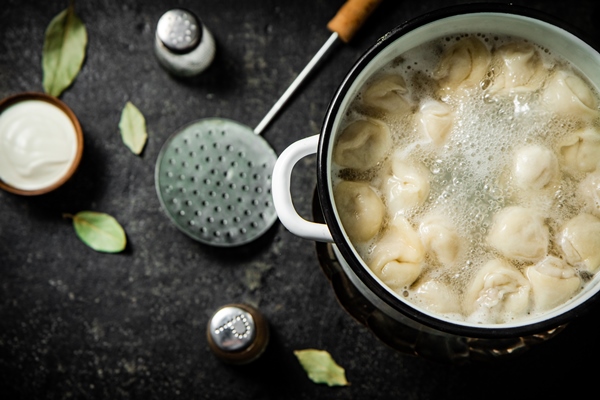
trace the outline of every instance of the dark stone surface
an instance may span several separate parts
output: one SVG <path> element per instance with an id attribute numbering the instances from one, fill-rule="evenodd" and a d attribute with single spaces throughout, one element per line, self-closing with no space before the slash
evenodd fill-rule
<path id="1" fill-rule="evenodd" d="M 154 187 L 154 166 L 161 146 L 175 129 L 199 117 L 225 117 L 255 126 L 330 34 L 325 27 L 343 1 L 237 1 L 93 0 L 76 2 L 77 12 L 87 26 L 89 37 L 86 61 L 74 84 L 61 97 L 80 119 L 86 140 L 83 161 L 73 180 L 52 194 L 29 199 L 0 191 L 0 392 L 3 399 L 337 399 L 395 398 L 408 399 L 471 398 L 553 398 L 563 390 L 578 399 L 597 378 L 597 361 L 600 357 L 596 321 L 599 313 L 576 320 L 555 338 L 514 359 L 486 365 L 449 366 L 402 354 L 385 345 L 341 308 L 317 262 L 314 243 L 293 236 L 278 224 L 257 242 L 236 249 L 219 249 L 199 244 L 178 231 L 161 210 Z M 385 1 L 350 45 L 340 46 L 263 135 L 278 154 L 296 140 L 318 133 L 329 99 L 353 62 L 384 33 L 408 19 L 457 1 Z M 41 55 L 45 28 L 53 16 L 66 7 L 67 1 L 4 0 L 0 9 L 0 98 L 23 91 L 42 91 Z M 218 56 L 210 69 L 193 81 L 173 79 L 159 67 L 153 55 L 154 27 L 161 13 L 176 6 L 187 6 L 198 14 L 217 38 Z M 264 357 L 244 368 L 225 365 L 212 356 L 205 339 L 206 320 L 221 304 L 244 302 L 258 306 L 272 325 L 272 341 Z M 79 241 L 64 214 L 85 210 L 102 211 L 117 217 L 127 232 L 129 245 L 123 254 L 98 254 Z M 346 370 L 350 387 L 332 388 L 310 382 L 293 355 L 293 349 L 316 348 L 327 350 Z M 543 10 L 571 24 L 594 39 L 599 39 L 597 1 L 550 2 L 512 2 Z M 117 125 L 125 102 L 132 101 L 146 116 L 149 138 L 142 156 L 135 156 L 122 144 Z M 309 216 L 316 179 L 315 158 L 308 157 L 295 169 L 292 190 L 300 214 Z"/>

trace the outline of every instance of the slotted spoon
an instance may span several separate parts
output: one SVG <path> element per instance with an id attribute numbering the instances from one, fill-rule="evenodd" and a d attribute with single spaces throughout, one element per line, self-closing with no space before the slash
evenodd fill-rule
<path id="1" fill-rule="evenodd" d="M 308 75 L 338 42 L 348 42 L 381 0 L 347 0 L 327 26 L 333 33 L 254 130 L 238 122 L 222 118 L 208 118 L 195 121 L 176 131 L 164 144 L 159 154 L 155 171 L 155 184 L 161 205 L 177 228 L 189 236 L 206 244 L 224 247 L 241 245 L 251 242 L 267 231 L 278 218 L 271 197 L 271 175 L 277 156 L 268 143 L 260 135 Z"/>

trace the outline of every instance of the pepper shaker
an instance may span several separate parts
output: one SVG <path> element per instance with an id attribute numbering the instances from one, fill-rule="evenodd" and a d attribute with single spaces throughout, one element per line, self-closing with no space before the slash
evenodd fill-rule
<path id="1" fill-rule="evenodd" d="M 255 360 L 263 354 L 269 342 L 269 328 L 266 319 L 256 308 L 243 304 L 229 304 L 218 309 L 209 320 L 207 327 L 207 337 L 209 346 L 218 358 L 227 363 L 234 364 L 246 364 Z"/>
<path id="2" fill-rule="evenodd" d="M 215 42 L 211 33 L 194 13 L 185 9 L 171 9 L 162 15 L 157 24 L 155 39 L 155 55 L 162 66 L 173 75 L 184 77 L 190 77 L 198 74 L 205 70 L 213 61 L 216 50 Z"/>

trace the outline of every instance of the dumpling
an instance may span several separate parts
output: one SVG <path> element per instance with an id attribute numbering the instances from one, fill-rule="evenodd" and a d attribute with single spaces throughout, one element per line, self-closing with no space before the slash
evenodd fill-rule
<path id="1" fill-rule="evenodd" d="M 540 145 L 528 145 L 518 149 L 515 154 L 512 171 L 512 176 L 517 187 L 525 190 L 534 189 L 538 190 L 546 187 L 549 183 L 555 179 L 559 172 L 558 163 L 558 159 L 552 150 Z"/>
<path id="2" fill-rule="evenodd" d="M 407 98 L 408 92 L 405 81 L 402 76 L 395 74 L 387 74 L 378 77 L 368 85 L 362 95 L 363 103 L 366 107 L 377 111 L 391 113 L 397 113 L 410 109 L 410 104 Z"/>
<path id="3" fill-rule="evenodd" d="M 465 312 L 470 318 L 482 322 L 503 323 L 524 315 L 528 312 L 530 307 L 531 287 L 529 282 L 519 270 L 503 259 L 491 259 L 477 273 L 473 280 L 467 288 L 464 295 L 463 308 Z"/>
<path id="4" fill-rule="evenodd" d="M 545 107 L 549 110 L 561 114 L 586 119 L 592 118 L 596 116 L 598 112 L 598 103 L 591 88 L 583 79 L 572 73 L 561 70 L 551 76 L 542 96 Z"/>
<path id="5" fill-rule="evenodd" d="M 525 273 L 531 285 L 535 310 L 539 311 L 543 311 L 551 309 L 561 304 L 570 298 L 580 288 L 581 280 L 575 270 L 562 259 L 553 256 L 549 256 L 532 266 L 526 268 Z"/>
<path id="6" fill-rule="evenodd" d="M 500 47 L 495 51 L 492 63 L 497 71 L 492 83 L 488 90 L 492 94 L 508 94 L 536 90 L 541 86 L 546 75 L 541 58 L 535 47 L 530 44 L 522 42 L 513 42 Z"/>
<path id="7" fill-rule="evenodd" d="M 571 171 L 590 172 L 596 170 L 600 162 L 600 132 L 595 128 L 585 128 L 565 138 L 560 145 L 560 153 L 564 164 L 567 169 Z"/>
<path id="8" fill-rule="evenodd" d="M 423 134 L 426 137 L 437 146 L 440 146 L 446 143 L 447 138 L 452 128 L 454 120 L 454 114 L 450 106 L 445 103 L 435 100 L 427 100 L 420 106 L 418 114 L 418 125 L 420 130 Z"/>
<path id="9" fill-rule="evenodd" d="M 580 183 L 578 189 L 579 194 L 585 203 L 585 209 L 596 216 L 600 218 L 600 171 L 596 171 L 596 172 L 588 174 Z"/>
<path id="10" fill-rule="evenodd" d="M 381 187 L 381 192 L 385 197 L 387 204 L 388 211 L 392 217 L 396 215 L 404 214 L 408 211 L 423 204 L 429 195 L 430 187 L 431 175 L 428 169 L 420 162 L 405 160 L 401 152 L 396 151 L 392 157 L 391 164 L 391 174 L 384 178 Z"/>
<path id="11" fill-rule="evenodd" d="M 492 226 L 487 237 L 488 244 L 497 250 L 507 258 L 522 261 L 534 262 L 539 260 L 546 256 L 549 242 L 549 229 L 544 222 L 544 218 L 533 209 L 517 206 L 511 206 L 505 208 L 495 215 Z"/>
<path id="12" fill-rule="evenodd" d="M 477 87 L 482 81 L 487 74 L 491 59 L 491 53 L 483 42 L 472 36 L 462 39 L 451 47 L 443 54 L 437 69 L 434 73 L 434 77 L 439 83 L 443 95 L 451 95 L 458 89 L 466 89 Z"/>
<path id="13" fill-rule="evenodd" d="M 388 287 L 398 292 L 413 283 L 420 275 L 422 268 L 422 262 L 424 258 L 424 249 L 417 233 L 411 225 L 409 221 L 402 217 L 397 217 L 391 221 L 382 235 L 373 247 L 371 254 L 369 255 L 367 263 L 369 267 Z"/>
<path id="14" fill-rule="evenodd" d="M 353 122 L 344 129 L 336 141 L 333 151 L 333 161 L 342 167 L 362 170 L 366 170 L 375 166 L 384 159 L 392 144 L 392 141 L 389 129 L 384 123 L 374 119 L 367 119 L 365 120 L 357 120 Z"/>
<path id="15" fill-rule="evenodd" d="M 597 272 L 600 268 L 600 219 L 590 214 L 583 213 L 573 218 L 566 223 L 559 234 L 558 240 L 567 260 L 571 265 L 582 268 L 591 273 Z"/>
<path id="16" fill-rule="evenodd" d="M 354 242 L 366 242 L 375 236 L 379 231 L 383 223 L 385 212 L 385 207 L 379 196 L 369 184 L 362 182 L 342 181 L 334 187 L 333 193 L 336 205 L 342 224 L 351 241 Z"/>
<path id="17" fill-rule="evenodd" d="M 458 259 L 462 247 L 462 243 L 455 226 L 447 217 L 441 214 L 432 213 L 427 215 L 421 222 L 419 226 L 419 232 L 421 239 L 426 251 L 434 256 L 441 264 L 448 265 L 453 263 Z"/>
<path id="18" fill-rule="evenodd" d="M 414 302 L 430 312 L 445 314 L 461 314 L 461 305 L 457 295 L 448 285 L 436 280 L 426 280 L 416 284 L 415 288 L 411 288 L 411 295 Z"/>

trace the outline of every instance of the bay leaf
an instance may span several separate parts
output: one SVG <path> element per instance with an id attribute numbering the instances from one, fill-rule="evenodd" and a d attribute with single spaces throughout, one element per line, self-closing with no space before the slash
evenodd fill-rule
<path id="1" fill-rule="evenodd" d="M 335 362 L 331 356 L 327 351 L 314 349 L 294 350 L 295 355 L 311 380 L 316 383 L 321 383 L 326 384 L 329 386 L 347 386 L 349 384 L 345 376 L 345 370 Z"/>
<path id="2" fill-rule="evenodd" d="M 115 253 L 122 251 L 125 247 L 127 242 L 125 231 L 116 219 L 110 215 L 105 213 L 89 211 L 81 211 L 74 215 L 66 214 L 64 216 L 72 219 L 74 228 L 78 237 L 87 245 L 93 249 L 100 252 Z"/>
<path id="3" fill-rule="evenodd" d="M 146 124 L 144 116 L 134 104 L 128 101 L 122 111 L 121 118 L 119 124 L 122 139 L 125 145 L 134 153 L 139 155 L 142 151 L 144 147 L 148 137 L 146 129 Z"/>
<path id="4" fill-rule="evenodd" d="M 75 13 L 73 1 L 69 7 L 61 12 L 52 19 L 46 30 L 42 56 L 43 78 L 43 84 L 45 92 L 53 96 L 58 97 L 73 81 L 78 74 L 84 61 L 88 39 L 86 27 L 81 20 Z"/>

